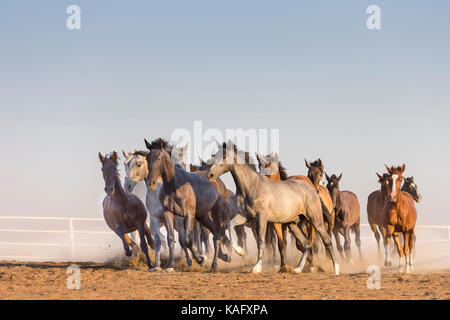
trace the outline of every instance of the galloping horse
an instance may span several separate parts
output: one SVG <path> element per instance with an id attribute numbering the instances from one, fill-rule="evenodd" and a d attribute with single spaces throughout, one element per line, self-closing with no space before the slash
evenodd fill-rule
<path id="1" fill-rule="evenodd" d="M 149 215 L 150 224 L 153 232 L 155 247 L 155 261 L 154 266 L 150 271 L 157 271 L 161 270 L 160 263 L 160 253 L 162 241 L 160 231 L 160 227 L 165 224 L 163 209 L 158 196 L 162 186 L 162 181 L 159 180 L 156 189 L 152 190 L 146 186 L 147 187 L 146 200 L 146 204 Z M 148 153 L 144 151 L 135 151 L 130 153 L 122 152 L 126 158 L 125 163 L 126 179 L 125 177 L 124 187 L 128 192 L 132 192 L 136 184 L 144 180 L 148 177 L 148 167 L 146 157 Z M 178 234 L 178 238 L 181 248 L 185 253 L 187 265 L 190 267 L 192 266 L 192 260 L 185 242 L 185 234 L 184 221 L 182 217 L 176 216 L 174 218 L 174 227 Z M 186 147 L 181 149 L 181 153 L 186 151 Z M 171 146 L 169 146 L 168 153 L 172 152 Z M 184 163 L 181 161 L 180 166 L 182 167 Z"/>
<path id="2" fill-rule="evenodd" d="M 420 203 L 422 197 L 418 190 L 417 184 L 414 183 L 414 177 L 412 176 L 407 178 L 406 178 L 404 182 L 401 190 L 409 193 L 413 197 L 415 202 Z"/>
<path id="3" fill-rule="evenodd" d="M 161 139 L 158 139 L 150 143 L 145 139 L 146 146 L 150 151 L 146 157 L 149 172 L 146 182 L 151 189 L 155 190 L 157 186 L 157 181 L 161 176 L 163 183 L 159 196 L 164 212 L 165 221 L 168 231 L 168 243 L 170 251 L 169 258 L 169 268 L 173 271 L 173 249 L 174 245 L 173 236 L 174 232 L 173 225 L 174 215 L 178 215 L 184 217 L 185 230 L 185 242 L 198 264 L 203 266 L 206 262 L 206 257 L 199 254 L 193 243 L 191 235 L 196 220 L 206 227 L 213 233 L 214 243 L 214 259 L 211 266 L 211 272 L 217 271 L 217 257 L 228 262 L 232 259 L 222 252 L 221 244 L 221 240 L 225 234 L 225 229 L 228 221 L 230 206 L 224 197 L 219 194 L 214 186 L 203 175 L 186 171 L 174 164 L 169 154 L 166 150 L 167 142 Z"/>
<path id="4" fill-rule="evenodd" d="M 238 254 L 243 255 L 243 249 L 236 245 L 236 236 L 234 226 L 243 224 L 249 220 L 256 220 L 258 228 L 258 261 L 251 271 L 257 273 L 261 272 L 264 252 L 267 222 L 278 223 L 288 223 L 288 227 L 297 239 L 302 243 L 306 250 L 294 272 L 302 272 L 306 259 L 311 248 L 310 242 L 302 233 L 297 225 L 300 219 L 300 215 L 305 215 L 320 235 L 333 262 L 335 275 L 339 274 L 339 266 L 336 262 L 330 238 L 325 230 L 321 208 L 320 199 L 315 190 L 305 182 L 300 180 L 274 181 L 257 172 L 255 166 L 251 162 L 248 152 L 238 151 L 235 145 L 230 140 L 228 143 L 218 144 L 219 150 L 214 157 L 214 162 L 208 171 L 208 177 L 212 182 L 226 172 L 230 172 L 236 185 L 236 193 L 240 211 L 230 222 L 232 242 L 232 247 Z"/>
<path id="5" fill-rule="evenodd" d="M 378 254 L 380 254 L 380 232 L 384 240 L 386 234 L 386 230 L 384 226 L 383 209 L 385 200 L 388 195 L 389 179 L 390 175 L 385 172 L 382 176 L 377 173 L 376 174 L 379 179 L 380 189 L 373 192 L 368 196 L 367 205 L 367 212 L 369 225 L 375 236 L 377 243 L 378 250 Z"/>
<path id="6" fill-rule="evenodd" d="M 231 219 L 238 213 L 238 209 L 236 201 L 236 196 L 231 190 L 227 189 L 221 178 L 212 183 L 216 188 L 219 193 L 226 198 L 229 203 L 231 207 L 230 215 L 229 219 Z M 240 246 L 244 247 L 244 249 L 247 253 L 247 245 L 246 241 L 247 237 L 244 226 L 236 226 L 236 232 L 238 236 L 238 242 Z M 210 166 L 200 158 L 200 165 L 198 166 L 190 164 L 190 172 L 195 172 L 201 174 L 206 177 L 206 173 Z M 209 231 L 206 227 L 202 227 L 202 241 L 205 245 L 207 254 L 209 251 Z M 229 240 L 226 236 L 222 239 L 225 245 L 229 246 Z M 257 232 L 253 230 L 253 228 L 252 231 Z"/>
<path id="7" fill-rule="evenodd" d="M 117 168 L 118 162 L 118 157 L 115 150 L 110 157 L 105 157 L 99 153 L 99 158 L 102 165 L 103 176 L 105 183 L 105 189 L 106 195 L 103 202 L 103 212 L 105 220 L 109 228 L 115 232 L 119 236 L 122 241 L 126 256 L 131 256 L 131 251 L 125 237 L 126 234 L 138 230 L 140 238 L 140 248 L 145 255 L 148 268 L 152 268 L 148 252 L 147 242 L 152 248 L 154 247 L 152 238 L 146 222 L 147 214 L 146 208 L 142 202 L 136 195 L 126 192 L 121 185 Z"/>
<path id="8" fill-rule="evenodd" d="M 308 177 L 300 175 L 296 176 L 288 176 L 284 168 L 279 160 L 278 154 L 273 152 L 266 156 L 262 156 L 256 153 L 256 155 L 261 173 L 273 180 L 281 181 L 284 180 L 302 180 L 308 183 L 311 187 L 315 187 Z M 278 244 L 281 260 L 281 266 L 280 271 L 285 271 L 286 269 L 285 261 L 287 225 L 279 224 L 273 224 L 275 230 L 278 238 Z M 313 229 L 307 221 L 306 219 L 302 219 L 299 226 L 304 233 L 309 235 L 310 240 L 314 248 L 314 234 Z M 315 270 L 313 263 L 313 254 L 314 250 L 311 250 L 308 257 L 308 261 L 311 263 L 310 272 Z M 327 190 L 325 187 L 326 193 L 319 194 L 319 196 L 328 196 L 330 205 L 330 211 L 333 211 L 332 202 Z M 304 254 L 305 249 L 299 241 L 295 241 L 298 249 Z M 323 205 L 322 199 L 321 197 L 322 207 Z M 328 233 L 331 237 L 331 232 Z M 327 212 L 329 214 L 328 209 Z"/>
<path id="9" fill-rule="evenodd" d="M 333 231 L 336 241 L 337 248 L 343 258 L 343 251 L 340 242 L 339 234 L 343 235 L 345 239 L 344 248 L 347 259 L 352 263 L 351 250 L 350 230 L 355 233 L 355 242 L 359 252 L 360 258 L 362 258 L 361 250 L 360 229 L 360 205 L 357 197 L 352 191 L 339 191 L 339 183 L 342 177 L 342 173 L 339 177 L 333 174 L 330 178 L 326 173 L 327 187 L 332 197 L 336 215 L 335 220 L 335 225 Z"/>
<path id="10" fill-rule="evenodd" d="M 403 179 L 403 175 L 405 168 L 405 163 L 400 167 L 391 167 L 385 166 L 390 175 L 389 179 L 388 196 L 385 200 L 383 214 L 385 220 L 384 225 L 386 229 L 385 243 L 386 247 L 386 255 L 385 266 L 392 266 L 389 253 L 389 247 L 392 236 L 396 245 L 399 257 L 399 271 L 404 272 L 406 267 L 406 273 L 413 272 L 413 264 L 411 252 L 413 246 L 414 230 L 417 217 L 417 212 L 414 203 L 413 197 L 408 193 L 401 190 L 401 183 Z M 400 231 L 403 235 L 404 241 L 404 247 L 402 248 L 398 234 Z M 403 256 L 405 254 L 405 260 Z"/>

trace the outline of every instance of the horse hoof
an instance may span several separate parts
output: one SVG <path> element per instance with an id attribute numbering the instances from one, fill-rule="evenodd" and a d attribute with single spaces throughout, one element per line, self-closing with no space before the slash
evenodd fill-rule
<path id="1" fill-rule="evenodd" d="M 257 265 L 253 267 L 251 272 L 255 274 L 256 274 L 260 273 L 262 269 L 261 265 Z"/>
<path id="2" fill-rule="evenodd" d="M 304 268 L 298 267 L 296 268 L 294 268 L 294 272 L 295 274 L 299 274 L 302 273 L 303 269 Z"/>
<path id="3" fill-rule="evenodd" d="M 412 273 L 412 271 L 410 267 L 408 266 L 406 269 L 406 273 L 409 273 L 407 274 Z"/>
<path id="4" fill-rule="evenodd" d="M 161 268 L 159 267 L 152 267 L 154 268 L 149 268 L 149 270 L 147 271 L 152 272 L 157 272 L 161 271 Z"/>
<path id="5" fill-rule="evenodd" d="M 200 259 L 201 257 L 201 261 L 199 263 L 200 266 L 203 267 L 206 265 L 208 260 L 206 256 L 201 256 Z"/>
<path id="6" fill-rule="evenodd" d="M 217 266 L 212 266 L 210 270 L 210 273 L 217 273 Z"/>
<path id="7" fill-rule="evenodd" d="M 175 272 L 174 268 L 167 268 L 163 270 L 165 271 L 163 272 L 170 273 L 174 273 Z"/>
<path id="8" fill-rule="evenodd" d="M 224 254 L 221 258 L 223 261 L 227 262 L 231 262 L 231 258 L 228 254 Z"/>
<path id="9" fill-rule="evenodd" d="M 279 273 L 284 273 L 288 272 L 288 270 L 286 266 L 284 266 L 280 268 Z"/>
<path id="10" fill-rule="evenodd" d="M 318 268 L 316 266 L 312 266 L 309 268 L 309 272 L 312 273 L 317 273 L 318 272 Z"/>
<path id="11" fill-rule="evenodd" d="M 125 253 L 126 256 L 129 257 L 132 255 L 132 250 L 126 250 Z"/>
<path id="12" fill-rule="evenodd" d="M 244 249 L 238 246 L 233 246 L 233 248 L 238 255 L 243 256 L 245 255 L 245 251 L 243 250 Z"/>
<path id="13" fill-rule="evenodd" d="M 340 273 L 340 266 L 339 264 L 335 264 L 334 271 L 334 273 L 337 277 Z"/>

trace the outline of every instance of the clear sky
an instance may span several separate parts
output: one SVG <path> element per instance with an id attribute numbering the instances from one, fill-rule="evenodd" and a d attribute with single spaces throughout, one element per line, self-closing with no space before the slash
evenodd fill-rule
<path id="1" fill-rule="evenodd" d="M 406 176 L 414 175 L 423 198 L 418 207 L 419 223 L 450 224 L 450 212 L 448 208 L 450 113 L 450 1 L 365 1 L 361 0 L 319 1 L 206 1 L 43 1 L 0 1 L 0 131 L 0 169 L 0 215 L 20 215 L 100 217 L 104 186 L 97 154 L 144 147 L 143 138 L 169 137 L 177 127 L 193 130 L 194 120 L 202 120 L 204 128 L 280 129 L 280 158 L 290 174 L 306 174 L 303 158 L 311 160 L 321 157 L 329 174 L 343 172 L 342 188 L 354 191 L 360 199 L 362 222 L 366 222 L 366 200 L 369 193 L 379 187 L 375 173 L 384 171 L 384 164 L 406 164 Z M 381 7 L 381 30 L 371 31 L 366 28 L 366 9 L 371 3 Z M 66 9 L 71 3 L 81 7 L 81 30 L 68 30 Z"/>

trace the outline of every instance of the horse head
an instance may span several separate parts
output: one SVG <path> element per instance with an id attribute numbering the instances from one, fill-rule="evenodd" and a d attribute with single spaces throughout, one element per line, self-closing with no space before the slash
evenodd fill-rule
<path id="1" fill-rule="evenodd" d="M 418 191 L 417 183 L 416 185 L 414 182 L 414 177 L 412 176 L 405 179 L 403 186 L 401 190 L 404 191 L 405 191 L 412 195 L 414 199 L 417 203 L 420 203 L 421 199 L 421 195 Z"/>
<path id="2" fill-rule="evenodd" d="M 395 167 L 393 166 L 389 168 L 386 164 L 385 166 L 387 170 L 390 175 L 389 182 L 389 188 L 388 192 L 390 197 L 391 202 L 396 202 L 399 194 L 401 190 L 401 186 L 403 179 L 404 179 L 402 175 L 403 175 L 405 169 L 405 165 L 404 163 L 401 167 L 399 166 Z"/>
<path id="3" fill-rule="evenodd" d="M 126 175 L 124 185 L 125 191 L 132 192 L 137 183 L 145 179 L 148 175 L 148 170 L 146 157 L 148 152 L 134 150 L 133 152 L 127 153 L 124 151 L 122 151 L 125 158 L 124 164 Z"/>
<path id="4" fill-rule="evenodd" d="M 307 168 L 308 168 L 308 173 L 307 175 L 317 190 L 319 186 L 320 182 L 322 179 L 324 171 L 324 167 L 322 162 L 321 159 L 319 159 L 311 163 L 309 162 L 305 159 L 305 163 Z"/>
<path id="5" fill-rule="evenodd" d="M 107 195 L 113 195 L 115 191 L 115 186 L 118 179 L 118 170 L 117 172 L 118 158 L 117 154 L 114 150 L 110 156 L 103 156 L 99 151 L 99 159 L 102 164 L 102 168 L 103 178 L 105 183 L 105 187 L 104 189 Z"/>

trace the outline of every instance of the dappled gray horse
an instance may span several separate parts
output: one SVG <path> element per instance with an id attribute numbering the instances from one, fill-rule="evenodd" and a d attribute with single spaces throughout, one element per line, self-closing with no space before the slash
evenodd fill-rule
<path id="1" fill-rule="evenodd" d="M 153 234 L 155 250 L 155 261 L 154 266 L 150 271 L 160 271 L 160 256 L 161 244 L 165 244 L 162 240 L 160 232 L 160 227 L 165 225 L 163 210 L 161 203 L 159 199 L 159 195 L 162 185 L 162 180 L 160 179 L 155 190 L 150 189 L 146 184 L 147 191 L 146 196 L 146 204 L 149 215 L 149 218 Z M 148 177 L 148 167 L 146 157 L 148 152 L 134 150 L 136 151 L 128 153 L 123 152 L 126 159 L 124 163 L 126 174 L 124 186 L 127 191 L 131 192 L 137 183 L 144 180 Z M 174 219 L 174 227 L 178 234 L 178 239 L 181 247 L 185 254 L 187 263 L 189 267 L 192 266 L 192 260 L 185 242 L 185 234 L 184 221 L 182 217 L 176 216 Z M 180 165 L 182 168 L 185 164 L 185 156 L 182 155 Z M 181 154 L 186 154 L 187 146 L 180 149 Z"/>
<path id="2" fill-rule="evenodd" d="M 151 189 L 156 189 L 158 179 L 162 177 L 163 183 L 159 196 L 163 208 L 165 221 L 168 231 L 168 243 L 171 254 L 169 256 L 169 268 L 173 268 L 173 229 L 174 215 L 184 217 L 185 231 L 185 241 L 193 256 L 199 265 L 203 266 L 206 262 L 206 257 L 199 254 L 192 240 L 192 233 L 196 219 L 213 233 L 214 245 L 214 258 L 211 267 L 212 272 L 217 271 L 217 257 L 228 262 L 232 260 L 228 255 L 223 253 L 221 246 L 221 240 L 225 234 L 225 230 L 228 220 L 230 207 L 224 197 L 220 195 L 214 186 L 209 182 L 207 178 L 200 174 L 188 172 L 175 165 L 166 149 L 168 144 L 164 139 L 158 139 L 150 143 L 146 139 L 145 142 L 147 147 L 150 151 L 146 158 L 149 172 L 146 182 Z"/>
<path id="3" fill-rule="evenodd" d="M 131 256 L 132 253 L 126 240 L 126 234 L 138 230 L 140 238 L 140 246 L 142 251 L 145 255 L 148 268 L 151 269 L 151 264 L 148 252 L 147 242 L 153 248 L 153 243 L 151 235 L 146 222 L 147 212 L 143 203 L 136 195 L 126 192 L 121 185 L 117 168 L 118 162 L 117 154 L 114 150 L 110 157 L 105 157 L 99 153 L 99 158 L 102 165 L 102 171 L 105 184 L 105 189 L 106 195 L 103 202 L 103 212 L 105 220 L 108 226 L 119 236 L 122 241 L 125 252 L 127 256 Z"/>
<path id="4" fill-rule="evenodd" d="M 320 200 L 318 194 L 312 187 L 302 180 L 295 180 L 275 181 L 258 173 L 254 165 L 250 163 L 250 158 L 247 152 L 238 151 L 235 145 L 230 141 L 222 145 L 218 144 L 219 150 L 214 157 L 214 162 L 208 171 L 208 178 L 213 181 L 226 172 L 230 172 L 236 185 L 236 193 L 241 212 L 229 222 L 232 236 L 232 247 L 238 254 L 243 255 L 243 249 L 236 245 L 236 235 L 234 227 L 242 224 L 249 220 L 256 219 L 258 227 L 258 261 L 251 271 L 256 273 L 261 272 L 264 252 L 267 222 L 280 223 L 286 223 L 293 234 L 304 246 L 306 250 L 294 272 L 302 272 L 311 247 L 309 240 L 302 234 L 297 225 L 301 214 L 305 215 L 320 235 L 331 258 L 334 266 L 334 273 L 339 275 L 339 266 L 336 262 L 330 237 L 326 231 L 324 224 Z"/>

